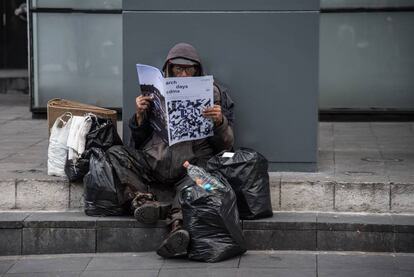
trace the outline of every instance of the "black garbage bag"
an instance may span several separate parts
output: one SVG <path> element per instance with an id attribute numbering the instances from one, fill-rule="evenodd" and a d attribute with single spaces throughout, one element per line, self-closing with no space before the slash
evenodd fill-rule
<path id="1" fill-rule="evenodd" d="M 268 163 L 265 157 L 259 153 L 249 148 L 240 148 L 234 152 L 234 156 L 230 158 L 223 157 L 223 152 L 218 154 L 210 159 L 207 164 L 207 170 L 221 173 L 227 180 L 235 191 L 237 199 L 237 204 L 241 219 L 255 219 L 269 217 L 273 216 L 270 194 L 268 168 Z"/>
<path id="2" fill-rule="evenodd" d="M 113 168 L 113 170 L 119 181 L 118 186 L 118 191 L 119 203 L 123 205 L 127 205 L 134 195 L 134 192 L 148 192 L 148 186 L 146 185 L 155 181 L 149 173 L 151 169 L 147 161 L 143 152 L 126 146 L 116 145 L 107 150 L 106 154 Z"/>
<path id="3" fill-rule="evenodd" d="M 111 120 L 99 117 L 92 117 L 92 123 L 91 128 L 87 135 L 86 134 L 86 139 L 85 150 L 95 147 L 96 148 L 100 148 L 105 151 L 114 145 L 123 145 L 122 141 L 118 134 L 116 129 Z"/>
<path id="4" fill-rule="evenodd" d="M 111 120 L 109 119 L 102 118 L 92 114 L 91 116 L 92 122 L 91 127 L 86 137 L 85 150 L 79 158 L 75 161 L 71 159 L 67 159 L 65 165 L 65 172 L 70 182 L 74 182 L 82 180 L 82 179 L 89 170 L 89 159 L 91 154 L 89 150 L 92 148 L 99 148 L 105 151 L 114 145 L 122 145 L 122 141 L 118 134 L 116 129 Z"/>
<path id="5" fill-rule="evenodd" d="M 103 150 L 99 148 L 92 148 L 89 164 L 89 172 L 84 177 L 85 213 L 90 216 L 108 216 L 123 215 L 123 208 L 119 205 L 117 189 L 117 180 L 113 173 L 113 169 Z"/>
<path id="6" fill-rule="evenodd" d="M 91 150 L 86 150 L 88 151 L 83 152 L 80 158 L 75 162 L 75 161 L 71 159 L 67 159 L 65 165 L 65 172 L 70 182 L 74 182 L 81 181 L 85 175 L 86 175 L 89 170 L 89 162 Z"/>
<path id="7" fill-rule="evenodd" d="M 179 199 L 182 207 L 184 227 L 190 233 L 190 244 L 188 254 L 189 259 L 207 262 L 218 262 L 244 253 L 246 249 L 237 207 L 235 194 L 226 180 L 218 175 L 214 174 L 224 184 L 225 188 L 209 192 L 194 183 L 192 186 L 187 186 L 180 191 Z"/>

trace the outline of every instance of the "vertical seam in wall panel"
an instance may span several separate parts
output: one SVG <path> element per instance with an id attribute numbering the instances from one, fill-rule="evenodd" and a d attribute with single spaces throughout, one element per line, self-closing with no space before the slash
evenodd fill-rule
<path id="1" fill-rule="evenodd" d="M 97 249 L 98 243 L 98 228 L 96 224 L 95 226 L 95 253 L 98 253 L 98 247 Z M 98 222 L 94 223 L 97 224 L 97 223 Z"/>
<path id="2" fill-rule="evenodd" d="M 335 182 L 333 182 L 333 209 L 335 212 L 336 208 L 336 187 L 337 183 Z"/>
<path id="3" fill-rule="evenodd" d="M 279 183 L 279 210 L 283 209 L 282 208 L 281 206 L 282 192 L 281 188 L 282 186 L 282 176 L 280 176 Z"/>
<path id="4" fill-rule="evenodd" d="M 391 211 L 392 203 L 392 184 L 389 183 L 389 211 Z"/>
<path id="5" fill-rule="evenodd" d="M 21 235 L 20 233 L 21 238 L 20 251 L 20 255 L 24 255 L 23 250 L 23 236 L 24 238 L 23 234 L 24 226 L 22 221 Z"/>
<path id="6" fill-rule="evenodd" d="M 15 195 L 14 202 L 14 207 L 12 208 L 17 209 L 17 179 L 14 180 L 15 189 L 15 193 L 14 197 Z"/>
<path id="7" fill-rule="evenodd" d="M 396 232 L 397 232 L 393 217 L 392 216 L 391 214 L 390 218 L 391 216 L 392 232 L 392 249 L 395 254 L 396 250 L 396 240 L 397 236 Z"/>
<path id="8" fill-rule="evenodd" d="M 71 207 L 71 187 L 72 185 L 70 181 L 67 183 L 69 184 L 68 186 L 69 190 L 68 194 L 69 198 L 68 196 L 69 201 L 68 202 L 68 206 L 67 206 L 69 210 Z"/>
<path id="9" fill-rule="evenodd" d="M 318 251 L 318 224 L 317 222 L 318 214 L 317 212 L 316 218 L 315 233 L 315 246 L 314 250 L 317 251 Z"/>
<path id="10" fill-rule="evenodd" d="M 318 277 L 318 254 L 316 254 L 316 277 Z"/>

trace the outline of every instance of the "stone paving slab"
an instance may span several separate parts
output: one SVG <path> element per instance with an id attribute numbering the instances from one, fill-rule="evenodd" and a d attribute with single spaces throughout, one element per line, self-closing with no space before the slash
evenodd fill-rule
<path id="1" fill-rule="evenodd" d="M 243 255 L 229 260 L 216 263 L 210 263 L 194 262 L 184 258 L 178 259 L 163 259 L 152 253 L 117 253 L 95 254 L 50 255 L 28 256 L 18 256 L 0 257 L 0 274 L 4 273 L 4 276 L 113 276 L 189 276 L 193 277 L 208 276 L 303 276 L 311 277 L 328 276 L 414 276 L 414 254 L 375 253 L 353 252 L 298 251 L 248 251 Z M 147 268 L 141 267 L 145 263 Z"/>
<path id="2" fill-rule="evenodd" d="M 84 271 L 98 271 L 112 270 L 110 271 L 119 270 L 124 270 L 153 269 L 157 269 L 164 265 L 165 260 L 153 252 L 148 253 L 138 253 L 133 255 L 127 256 L 120 256 L 112 257 L 108 256 L 104 257 L 97 257 L 93 258 Z"/>
<path id="3" fill-rule="evenodd" d="M 414 215 L 345 213 L 275 212 L 273 217 L 255 220 L 242 220 L 242 227 L 248 249 L 266 250 L 270 249 L 281 250 L 330 250 L 363 251 L 414 252 Z M 104 218 L 90 217 L 78 212 L 1 212 L 0 217 L 0 255 L 22 254 L 46 254 L 61 253 L 154 251 L 168 233 L 165 222 L 161 221 L 153 225 L 146 225 L 139 223 L 132 217 L 110 217 Z"/>
<path id="4" fill-rule="evenodd" d="M 123 252 L 146 251 L 152 251 L 156 250 L 168 233 L 166 228 L 152 228 L 148 229 L 140 228 L 97 228 L 96 248 L 96 252 Z"/>
<path id="5" fill-rule="evenodd" d="M 297 172 L 270 172 L 272 202 L 274 211 L 322 211 L 400 213 L 414 213 L 414 123 L 410 122 L 320 122 L 319 130 L 318 172 L 311 173 Z M 0 186 L 2 193 L 0 197 L 0 210 L 56 210 L 81 209 L 83 204 L 83 185 L 69 183 L 64 178 L 47 175 L 47 158 L 48 136 L 46 120 L 32 119 L 27 103 L 13 100 L 8 96 L 0 95 Z M 120 134 L 122 131 L 122 124 L 118 124 Z"/>
<path id="6" fill-rule="evenodd" d="M 70 271 L 80 272 L 84 270 L 92 258 L 88 257 L 67 257 L 63 258 L 59 257 L 48 257 L 46 258 L 31 258 L 21 259 L 14 264 L 8 272 L 9 273 L 32 273 L 55 272 L 72 272 Z"/>
<path id="7" fill-rule="evenodd" d="M 97 224 L 96 223 L 97 218 L 93 217 L 85 216 L 85 214 L 80 212 L 61 212 L 57 213 L 49 212 L 41 212 L 37 213 L 32 213 L 27 217 L 23 220 L 24 227 L 29 228 L 86 228 L 95 228 Z"/>
<path id="8" fill-rule="evenodd" d="M 359 254 L 351 255 L 344 253 L 338 254 L 324 253 L 318 255 L 318 265 L 324 268 L 329 269 L 338 269 L 363 268 L 367 269 L 371 268 L 381 270 L 393 270 L 397 269 L 397 265 L 396 258 L 391 258 L 387 255 L 367 255 Z"/>
<path id="9" fill-rule="evenodd" d="M 165 262 L 162 267 L 164 269 L 192 269 L 201 268 L 207 270 L 215 269 L 238 268 L 240 263 L 240 257 L 238 256 L 239 257 L 230 258 L 230 259 L 215 263 L 209 263 L 197 261 L 189 260 L 186 258 L 169 259 L 165 259 Z"/>
<path id="10" fill-rule="evenodd" d="M 303 213 L 283 212 L 280 213 L 276 213 L 273 217 L 269 218 L 260 219 L 254 220 L 243 220 L 243 229 L 246 230 L 252 229 L 271 230 L 276 230 L 280 229 L 291 230 L 299 229 L 306 230 L 316 230 L 317 219 L 318 213 Z"/>
<path id="11" fill-rule="evenodd" d="M 392 215 L 388 214 L 381 214 L 377 215 L 371 214 L 357 214 L 335 213 L 321 213 L 317 215 L 317 226 L 318 230 L 343 231 L 355 231 L 378 232 L 376 231 L 385 232 L 394 232 L 394 222 L 392 219 Z M 403 222 L 408 225 L 409 222 Z M 397 223 L 404 223 L 400 221 Z"/>
<path id="12" fill-rule="evenodd" d="M 323 269 L 318 272 L 318 277 L 329 277 L 333 276 L 338 277 L 347 277 L 351 276 L 356 277 L 364 277 L 368 276 L 383 277 L 401 277 L 400 273 L 391 270 L 387 270 L 365 269 L 355 269 L 349 268 L 351 269 Z"/>
<path id="13" fill-rule="evenodd" d="M 311 253 L 307 254 L 301 254 L 285 253 L 281 254 L 280 252 L 268 253 L 258 253 L 254 252 L 252 253 L 248 252 L 244 255 L 243 255 L 239 265 L 240 268 L 292 268 L 309 269 L 315 271 L 316 269 L 316 255 Z M 300 257 L 300 259 L 297 258 Z"/>
<path id="14" fill-rule="evenodd" d="M 84 272 L 79 276 L 84 277 L 142 277 L 155 277 L 159 276 L 159 271 L 158 269 L 156 270 L 134 270 L 114 271 L 88 271 Z M 177 277 L 177 275 L 174 276 Z"/>
<path id="15" fill-rule="evenodd" d="M 407 232 L 407 233 L 414 232 L 414 219 L 409 215 L 392 215 L 391 218 L 393 223 L 395 227 L 395 231 L 398 232 L 404 233 Z"/>
<path id="16" fill-rule="evenodd" d="M 22 229 L 0 229 L 0 255 L 21 255 L 22 253 Z"/>
<path id="17" fill-rule="evenodd" d="M 13 260 L 0 260 L 0 274 L 7 272 L 15 263 L 17 261 Z"/>
<path id="18" fill-rule="evenodd" d="M 317 232 L 318 250 L 335 251 L 360 251 L 383 252 L 411 252 L 409 251 L 401 251 L 400 249 L 396 250 L 396 237 L 394 233 L 388 232 L 371 232 L 349 231 L 325 231 L 321 230 Z"/>
<path id="19" fill-rule="evenodd" d="M 0 215 L 0 228 L 3 229 L 13 229 L 22 228 L 24 225 L 24 220 L 31 215 L 29 214 L 31 213 L 19 212 L 1 212 Z"/>

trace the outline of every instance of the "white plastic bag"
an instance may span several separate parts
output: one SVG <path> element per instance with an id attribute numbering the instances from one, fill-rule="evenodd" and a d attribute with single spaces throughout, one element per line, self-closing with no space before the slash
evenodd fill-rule
<path id="1" fill-rule="evenodd" d="M 69 152 L 68 156 L 68 160 L 72 160 L 75 162 L 85 150 L 86 136 L 90 129 L 92 124 L 92 120 L 89 114 L 85 116 L 73 116 L 72 121 L 69 132 L 67 141 L 67 145 Z"/>
<path id="2" fill-rule="evenodd" d="M 66 113 L 61 116 L 57 118 L 51 130 L 51 134 L 49 139 L 48 156 L 48 175 L 53 175 L 62 177 L 66 176 L 64 169 L 68 150 L 67 145 L 67 141 L 70 128 L 72 120 L 72 113 Z"/>

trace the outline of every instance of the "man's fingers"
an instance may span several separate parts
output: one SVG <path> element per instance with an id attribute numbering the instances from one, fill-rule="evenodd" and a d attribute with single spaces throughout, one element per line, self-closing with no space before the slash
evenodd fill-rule
<path id="1" fill-rule="evenodd" d="M 204 116 L 209 117 L 216 117 L 220 116 L 221 113 L 211 112 L 206 112 L 208 113 L 203 113 Z"/>
<path id="2" fill-rule="evenodd" d="M 138 97 L 142 100 L 146 100 L 150 101 L 153 97 L 148 95 L 149 96 L 146 96 L 142 95 Z"/>
<path id="3" fill-rule="evenodd" d="M 145 96 L 141 95 L 136 98 L 136 107 L 138 112 L 142 112 L 150 108 L 150 102 L 152 98 L 151 96 Z"/>
<path id="4" fill-rule="evenodd" d="M 144 110 L 148 108 L 150 106 L 146 104 L 142 104 L 138 106 L 140 109 Z"/>
<path id="5" fill-rule="evenodd" d="M 217 105 L 213 105 L 215 106 L 205 108 L 204 111 L 221 111 L 221 106 Z"/>
<path id="6" fill-rule="evenodd" d="M 204 115 L 209 115 L 207 116 L 214 115 L 221 115 L 222 111 L 221 113 L 221 107 L 219 106 L 217 107 L 212 107 L 206 108 L 203 112 Z"/>
<path id="7" fill-rule="evenodd" d="M 148 105 L 151 103 L 149 101 L 145 100 L 139 100 L 138 103 L 140 105 Z"/>
<path id="8" fill-rule="evenodd" d="M 210 118 L 215 122 L 215 125 L 217 125 L 221 124 L 223 120 L 223 116 L 222 112 L 221 107 L 220 105 L 214 105 L 214 106 L 206 108 L 203 112 L 203 116 Z"/>
<path id="9" fill-rule="evenodd" d="M 203 116 L 209 118 L 210 118 L 214 121 L 220 123 L 221 123 L 222 119 L 222 114 L 220 113 L 204 113 Z"/>

